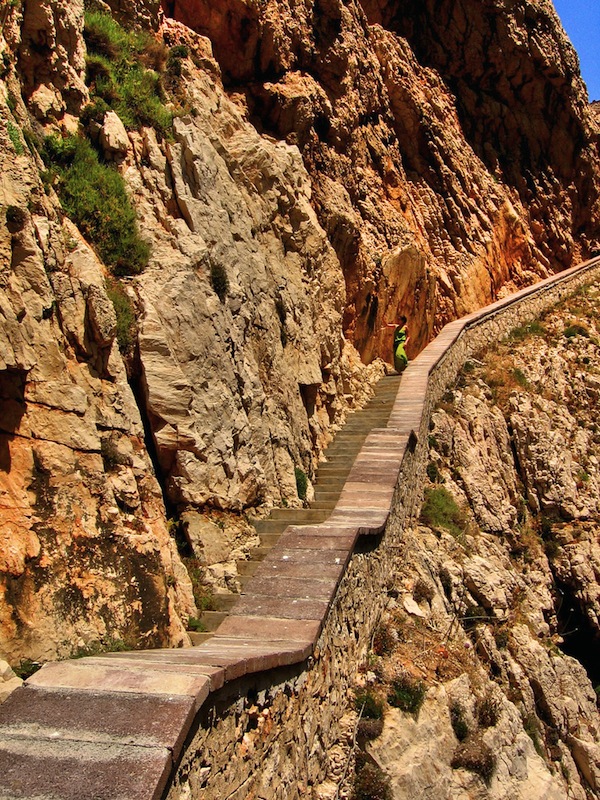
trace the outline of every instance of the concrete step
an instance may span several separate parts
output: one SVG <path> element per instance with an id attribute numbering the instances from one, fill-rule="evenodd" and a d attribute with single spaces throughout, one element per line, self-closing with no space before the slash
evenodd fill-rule
<path id="1" fill-rule="evenodd" d="M 260 547 L 263 548 L 271 548 L 278 540 L 281 534 L 277 532 L 272 533 L 265 533 L 260 535 L 261 544 Z M 256 550 L 252 550 L 253 558 Z"/>
<path id="2" fill-rule="evenodd" d="M 238 560 L 236 563 L 238 575 L 243 576 L 249 575 L 253 575 L 260 561 L 250 560 Z"/>
<path id="3" fill-rule="evenodd" d="M 213 596 L 215 609 L 217 611 L 229 612 L 239 598 L 239 595 L 234 593 L 228 594 L 222 593 L 224 594 L 216 594 Z"/>
<path id="4" fill-rule="evenodd" d="M 228 615 L 228 611 L 204 611 L 200 616 L 200 620 L 206 628 L 206 632 L 214 632 L 224 619 L 226 619 Z"/>
<path id="5" fill-rule="evenodd" d="M 339 491 L 328 491 L 315 488 L 315 500 L 313 504 L 317 502 L 326 502 L 331 503 L 335 505 L 340 496 L 341 492 Z"/>
<path id="6" fill-rule="evenodd" d="M 208 640 L 212 638 L 214 634 L 213 632 L 195 632 L 193 631 L 188 633 L 193 646 L 197 646 Z"/>
<path id="7" fill-rule="evenodd" d="M 284 509 L 273 509 L 269 517 L 265 522 L 283 521 L 288 523 L 301 524 L 317 522 L 322 521 L 322 512 L 318 511 L 314 511 L 310 508 Z"/>
<path id="8" fill-rule="evenodd" d="M 255 526 L 257 532 L 262 540 L 264 535 L 275 534 L 280 535 L 290 523 L 290 522 L 282 520 L 263 520 Z"/>

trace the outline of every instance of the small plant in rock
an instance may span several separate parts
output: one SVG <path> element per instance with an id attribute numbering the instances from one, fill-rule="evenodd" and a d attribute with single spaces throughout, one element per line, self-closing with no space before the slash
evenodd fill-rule
<path id="1" fill-rule="evenodd" d="M 19 130 L 9 119 L 7 122 L 7 129 L 9 137 L 14 149 L 17 156 L 21 156 L 24 152 L 24 148 L 22 140 L 20 135 Z"/>
<path id="2" fill-rule="evenodd" d="M 198 632 L 206 632 L 206 627 L 204 623 L 199 619 L 195 617 L 189 617 L 187 624 L 187 630 Z"/>
<path id="3" fill-rule="evenodd" d="M 429 480 L 433 483 L 441 483 L 441 478 L 439 469 L 436 463 L 432 461 L 430 461 L 427 466 L 426 471 L 427 476 Z"/>
<path id="4" fill-rule="evenodd" d="M 456 737 L 461 743 L 466 740 L 470 733 L 470 729 L 465 717 L 465 712 L 462 706 L 457 703 L 453 703 L 450 709 L 450 719 L 453 730 Z"/>
<path id="5" fill-rule="evenodd" d="M 426 690 L 425 684 L 421 681 L 408 675 L 399 675 L 392 680 L 389 687 L 387 697 L 388 703 L 392 706 L 417 716 L 424 701 Z"/>
<path id="6" fill-rule="evenodd" d="M 184 557 L 182 560 L 187 570 L 191 581 L 194 598 L 198 610 L 214 610 L 215 606 L 214 596 L 211 587 L 207 585 L 205 578 L 205 569 L 201 562 L 196 557 Z"/>
<path id="7" fill-rule="evenodd" d="M 383 719 L 379 719 L 361 718 L 358 723 L 357 730 L 357 738 L 359 742 L 372 741 L 378 738 L 381 734 L 383 730 Z"/>
<path id="8" fill-rule="evenodd" d="M 25 680 L 37 672 L 41 667 L 43 663 L 27 658 L 21 660 L 18 666 L 13 667 L 13 673 L 23 680 Z"/>
<path id="9" fill-rule="evenodd" d="M 496 769 L 496 760 L 491 750 L 483 741 L 480 736 L 471 736 L 458 746 L 453 756 L 450 766 L 454 769 L 462 768 L 477 774 L 489 785 L 490 782 Z"/>
<path id="10" fill-rule="evenodd" d="M 425 601 L 431 602 L 435 595 L 435 588 L 430 582 L 420 577 L 416 581 L 412 592 L 414 600 L 418 603 Z"/>
<path id="11" fill-rule="evenodd" d="M 397 639 L 394 628 L 389 621 L 382 621 L 377 626 L 373 635 L 372 648 L 376 655 L 381 657 L 392 653 L 397 644 Z"/>
<path id="12" fill-rule="evenodd" d="M 523 372 L 520 368 L 513 368 L 513 378 L 516 384 L 520 387 L 525 389 L 529 387 L 529 382 L 527 378 Z"/>
<path id="13" fill-rule="evenodd" d="M 16 233 L 24 228 L 27 219 L 27 212 L 21 207 L 13 205 L 9 205 L 6 210 L 6 221 L 9 232 Z"/>
<path id="14" fill-rule="evenodd" d="M 509 333 L 508 338 L 510 342 L 520 342 L 532 335 L 545 336 L 546 330 L 544 326 L 538 321 L 533 321 L 533 322 L 520 326 L 516 327 Z"/>
<path id="15" fill-rule="evenodd" d="M 300 500 L 306 500 L 308 488 L 308 479 L 305 472 L 299 467 L 295 467 L 295 477 L 297 492 L 298 496 Z"/>
<path id="16" fill-rule="evenodd" d="M 536 751 L 541 757 L 545 757 L 545 753 L 540 734 L 539 722 L 534 714 L 528 714 L 523 720 L 523 728 L 532 741 Z"/>
<path id="17" fill-rule="evenodd" d="M 368 719 L 379 720 L 383 719 L 384 713 L 384 704 L 382 700 L 376 692 L 370 687 L 359 689 L 355 694 L 355 708 L 362 718 Z"/>
<path id="18" fill-rule="evenodd" d="M 574 338 L 577 336 L 581 336 L 587 338 L 590 336 L 588 329 L 584 326 L 580 324 L 576 323 L 572 323 L 565 328 L 563 335 L 567 338 Z"/>
<path id="19" fill-rule="evenodd" d="M 225 267 L 219 263 L 212 263 L 210 269 L 210 279 L 213 290 L 217 295 L 222 303 L 229 292 L 229 281 Z"/>
<path id="20" fill-rule="evenodd" d="M 116 334 L 120 352 L 123 354 L 127 354 L 131 352 L 133 345 L 135 333 L 135 315 L 133 305 L 131 299 L 119 282 L 115 281 L 110 281 L 107 285 L 107 294 L 113 305 L 115 310 L 117 321 L 117 332 Z"/>
<path id="21" fill-rule="evenodd" d="M 180 77 L 182 74 L 183 60 L 189 57 L 189 51 L 186 45 L 176 45 L 170 49 L 167 57 L 166 66 L 168 73 L 173 77 Z"/>
<path id="22" fill-rule="evenodd" d="M 392 800 L 392 795 L 389 780 L 383 771 L 368 757 L 366 753 L 358 752 L 356 759 L 356 769 L 352 796 L 352 800 Z"/>
<path id="23" fill-rule="evenodd" d="M 486 694 L 485 696 L 477 700 L 475 712 L 480 728 L 488 728 L 496 726 L 500 717 L 501 709 L 500 702 L 490 694 Z"/>
<path id="24" fill-rule="evenodd" d="M 421 510 L 421 521 L 430 528 L 443 528 L 456 537 L 462 534 L 465 522 L 464 516 L 449 491 L 443 487 L 437 487 L 425 491 L 425 501 Z"/>
<path id="25" fill-rule="evenodd" d="M 470 604 L 466 609 L 461 620 L 462 625 L 465 631 L 472 631 L 476 628 L 478 624 L 491 621 L 492 619 L 487 611 L 483 606 Z"/>
<path id="26" fill-rule="evenodd" d="M 92 656 L 96 656 L 104 653 L 115 652 L 124 652 L 132 648 L 128 646 L 126 642 L 119 638 L 110 638 L 104 641 L 102 640 L 91 642 L 86 645 L 77 648 L 70 658 L 78 659 Z"/>

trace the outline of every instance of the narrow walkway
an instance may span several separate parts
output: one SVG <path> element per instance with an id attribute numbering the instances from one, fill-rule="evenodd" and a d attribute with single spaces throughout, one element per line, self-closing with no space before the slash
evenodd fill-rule
<path id="1" fill-rule="evenodd" d="M 246 585 L 288 527 L 325 522 L 335 509 L 353 464 L 371 430 L 386 427 L 400 386 L 401 375 L 393 374 L 382 377 L 374 388 L 374 395 L 365 406 L 349 415 L 345 424 L 336 434 L 333 440 L 324 452 L 324 459 L 319 465 L 314 483 L 314 499 L 308 507 L 273 509 L 268 517 L 255 522 L 254 526 L 260 538 L 260 546 L 253 551 L 249 560 L 241 560 L 237 562 L 243 597 Z M 233 594 L 216 594 L 214 600 L 215 610 L 202 612 L 201 619 L 207 633 L 191 634 L 193 644 L 197 645 L 208 640 L 228 616 L 240 596 Z"/>

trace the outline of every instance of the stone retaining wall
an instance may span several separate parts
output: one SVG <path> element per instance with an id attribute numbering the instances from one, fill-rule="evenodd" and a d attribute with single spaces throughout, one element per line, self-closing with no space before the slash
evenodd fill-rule
<path id="1" fill-rule="evenodd" d="M 288 528 L 258 570 L 230 615 L 209 641 L 193 649 L 114 654 L 46 665 L 0 707 L 0 796 L 17 797 L 52 796 L 160 800 L 270 798 L 306 798 L 326 780 L 340 781 L 344 770 L 344 749 L 337 745 L 353 735 L 347 721 L 357 671 L 367 658 L 372 633 L 387 600 L 387 591 L 406 520 L 418 514 L 428 453 L 429 414 L 469 356 L 532 319 L 583 283 L 600 278 L 600 257 L 446 326 L 406 370 L 386 429 L 372 430 L 354 464 L 333 514 L 321 525 Z"/>

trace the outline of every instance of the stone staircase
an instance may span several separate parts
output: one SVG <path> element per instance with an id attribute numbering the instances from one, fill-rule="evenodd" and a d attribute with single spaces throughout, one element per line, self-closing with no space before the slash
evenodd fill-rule
<path id="1" fill-rule="evenodd" d="M 400 384 L 401 376 L 394 374 L 383 377 L 376 385 L 374 396 L 362 409 L 353 413 L 324 453 L 324 459 L 319 465 L 314 483 L 314 499 L 307 508 L 274 508 L 268 517 L 255 522 L 254 526 L 260 538 L 260 545 L 253 551 L 249 560 L 241 560 L 236 563 L 243 595 L 245 586 L 282 534 L 289 526 L 317 524 L 326 521 L 334 509 L 356 458 L 371 430 L 386 427 Z M 200 618 L 206 632 L 190 634 L 193 644 L 197 645 L 211 638 L 214 632 L 227 617 L 240 596 L 233 594 L 216 594 L 215 599 L 215 610 L 204 611 Z"/>

